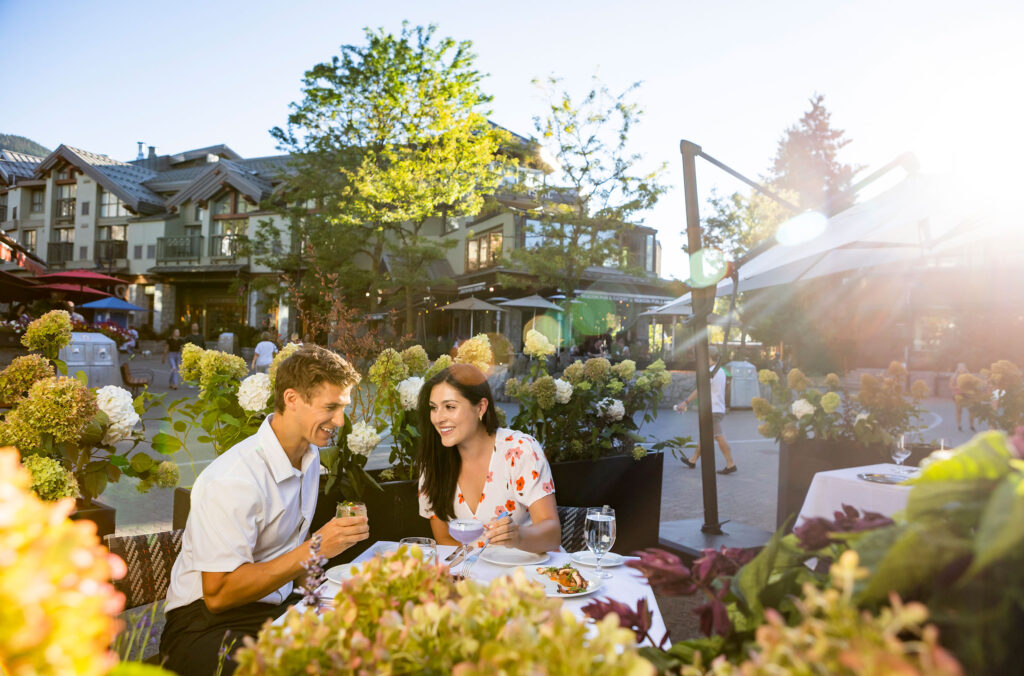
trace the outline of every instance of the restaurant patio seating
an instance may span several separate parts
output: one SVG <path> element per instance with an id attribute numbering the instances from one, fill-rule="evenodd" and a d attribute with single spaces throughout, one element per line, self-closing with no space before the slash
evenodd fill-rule
<path id="1" fill-rule="evenodd" d="M 104 539 L 109 550 L 124 560 L 128 573 L 120 580 L 113 581 L 115 588 L 125 595 L 125 610 L 152 603 L 163 599 L 166 595 L 170 580 L 172 567 L 181 549 L 184 529 L 129 536 L 108 536 Z"/>
<path id="2" fill-rule="evenodd" d="M 126 388 L 129 389 L 133 397 L 138 396 L 140 390 L 148 385 L 152 382 L 154 375 L 151 371 L 142 370 L 133 374 L 129 368 L 129 364 L 126 360 L 120 367 L 121 377 Z"/>

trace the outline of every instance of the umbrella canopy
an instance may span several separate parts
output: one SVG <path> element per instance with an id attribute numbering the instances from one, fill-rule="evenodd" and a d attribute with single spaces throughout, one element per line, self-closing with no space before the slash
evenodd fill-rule
<path id="1" fill-rule="evenodd" d="M 513 307 L 540 310 L 550 310 L 562 312 L 562 308 L 538 295 L 534 295 L 502 302 L 499 304 L 504 307 Z"/>
<path id="2" fill-rule="evenodd" d="M 44 290 L 39 292 L 39 286 L 26 278 L 3 271 L 0 271 L 0 298 L 10 301 L 27 301 L 47 297 L 48 293 Z"/>
<path id="3" fill-rule="evenodd" d="M 33 287 L 33 291 L 58 292 L 68 295 L 93 298 L 110 296 L 110 294 L 97 289 L 82 286 L 78 284 L 62 283 L 53 283 L 51 284 L 43 284 Z"/>
<path id="4" fill-rule="evenodd" d="M 80 308 L 98 309 L 112 311 L 124 311 L 149 312 L 149 310 L 112 296 L 82 304 Z"/>
<path id="5" fill-rule="evenodd" d="M 37 276 L 37 279 L 50 283 L 71 283 L 83 285 L 104 286 L 110 286 L 124 284 L 124 280 L 92 271 L 84 270 L 68 270 L 59 272 L 42 275 Z"/>
<path id="6" fill-rule="evenodd" d="M 469 298 L 451 303 L 439 309 L 442 310 L 465 310 L 470 311 L 470 333 L 472 334 L 474 330 L 474 317 L 473 313 L 476 311 L 489 311 L 500 312 L 502 308 L 472 296 Z"/>
<path id="7" fill-rule="evenodd" d="M 501 311 L 502 308 L 475 297 L 465 299 L 454 302 L 440 308 L 440 310 L 458 310 L 481 311 Z"/>

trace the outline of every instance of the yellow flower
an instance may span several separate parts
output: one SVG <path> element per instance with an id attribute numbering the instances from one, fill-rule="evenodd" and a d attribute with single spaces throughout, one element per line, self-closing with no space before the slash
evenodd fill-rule
<path id="1" fill-rule="evenodd" d="M 584 363 L 583 368 L 584 374 L 589 381 L 593 382 L 599 382 L 606 378 L 610 371 L 611 366 L 609 360 L 599 357 L 589 359 Z"/>
<path id="2" fill-rule="evenodd" d="M 198 382 L 201 374 L 200 367 L 200 362 L 204 349 L 192 343 L 187 343 L 182 347 L 181 354 L 181 361 L 179 367 L 179 372 L 183 381 L 194 384 Z"/>
<path id="3" fill-rule="evenodd" d="M 406 366 L 410 375 L 415 376 L 422 376 L 430 365 L 429 358 L 424 348 L 419 345 L 414 345 L 401 352 L 402 359 Z"/>
<path id="4" fill-rule="evenodd" d="M 445 353 L 439 357 L 430 367 L 423 376 L 424 380 L 428 380 L 438 373 L 447 368 L 453 363 L 451 357 Z"/>
<path id="5" fill-rule="evenodd" d="M 777 383 L 779 379 L 777 373 L 768 369 L 763 369 L 759 371 L 758 377 L 760 384 L 773 384 Z"/>
<path id="6" fill-rule="evenodd" d="M 31 479 L 29 472 L 19 465 L 17 452 L 0 448 L 0 636 L 0 670 L 12 676 L 71 674 L 93 676 L 107 674 L 117 661 L 109 649 L 118 629 L 116 614 L 122 609 L 124 598 L 110 586 L 109 579 L 124 576 L 124 562 L 108 553 L 95 535 L 95 525 L 88 521 L 71 521 L 66 518 L 75 505 L 71 498 L 49 503 L 41 500 L 29 490 Z"/>
<path id="7" fill-rule="evenodd" d="M 632 360 L 626 359 L 614 365 L 611 369 L 613 374 L 624 382 L 628 383 L 632 379 L 636 372 L 636 363 Z"/>
<path id="8" fill-rule="evenodd" d="M 527 333 L 524 346 L 524 353 L 532 357 L 540 359 L 555 353 L 556 348 L 544 334 L 534 329 L 530 329 Z"/>
<path id="9" fill-rule="evenodd" d="M 574 385 L 578 384 L 584 377 L 584 366 L 582 361 L 577 360 L 564 369 L 563 378 L 567 381 Z"/>
<path id="10" fill-rule="evenodd" d="M 835 392 L 829 392 L 821 397 L 820 402 L 821 408 L 827 413 L 831 413 L 838 409 L 841 403 L 839 395 Z"/>
<path id="11" fill-rule="evenodd" d="M 459 347 L 454 361 L 457 363 L 463 363 L 473 365 L 485 373 L 488 373 L 493 365 L 494 359 L 489 340 L 485 334 L 478 334 L 477 336 L 463 342 Z"/>
<path id="12" fill-rule="evenodd" d="M 300 346 L 294 343 L 288 343 L 279 351 L 273 360 L 271 365 L 268 370 L 268 375 L 271 382 L 271 388 L 273 388 L 274 381 L 276 376 L 276 372 L 281 362 L 290 357 Z"/>
<path id="13" fill-rule="evenodd" d="M 800 369 L 793 368 L 787 376 L 787 383 L 789 388 L 801 392 L 809 387 L 810 382 Z"/>
<path id="14" fill-rule="evenodd" d="M 85 427 L 98 411 L 95 396 L 83 383 L 74 378 L 51 377 L 39 381 L 32 386 L 27 397 L 20 402 L 17 408 L 8 414 L 5 422 L 14 429 L 20 429 L 21 423 L 36 435 L 51 434 L 56 443 L 75 442 L 80 438 Z M 20 447 L 23 452 L 30 451 L 32 447 Z M 3 433 L 5 440 L 12 441 Z"/>
<path id="15" fill-rule="evenodd" d="M 751 401 L 751 406 L 756 418 L 763 421 L 774 410 L 772 405 L 768 400 L 761 397 L 754 397 Z"/>
<path id="16" fill-rule="evenodd" d="M 23 465 L 32 475 L 31 490 L 43 500 L 50 501 L 71 497 L 77 497 L 79 493 L 78 485 L 73 473 L 63 467 L 58 460 L 40 455 L 31 455 L 23 458 Z"/>
<path id="17" fill-rule="evenodd" d="M 44 356 L 33 354 L 14 358 L 9 366 L 0 373 L 0 404 L 12 405 L 25 396 L 33 384 L 44 378 L 55 376 L 54 368 Z"/>
<path id="18" fill-rule="evenodd" d="M 555 403 L 556 390 L 557 390 L 554 380 L 551 376 L 545 375 L 533 382 L 531 386 L 531 392 L 537 400 L 538 404 L 542 410 L 547 410 L 553 407 Z"/>
<path id="19" fill-rule="evenodd" d="M 907 374 L 906 367 L 901 363 L 897 361 L 892 361 L 887 370 L 887 375 L 901 381 L 906 378 Z"/>
<path id="20" fill-rule="evenodd" d="M 922 380 L 916 380 L 911 386 L 910 392 L 912 397 L 917 400 L 927 398 L 930 393 L 930 389 L 926 382 Z"/>
<path id="21" fill-rule="evenodd" d="M 369 380 L 379 388 L 385 388 L 395 386 L 409 376 L 409 371 L 400 353 L 390 347 L 380 353 L 369 371 Z"/>
<path id="22" fill-rule="evenodd" d="M 55 358 L 61 349 L 70 343 L 72 330 L 69 312 L 62 310 L 53 310 L 30 323 L 21 339 L 22 344 L 32 350 L 40 351 L 49 358 Z"/>
<path id="23" fill-rule="evenodd" d="M 215 350 L 205 350 L 202 354 L 199 361 L 200 376 L 199 381 L 200 388 L 199 397 L 205 396 L 218 377 L 225 377 L 233 381 L 236 388 L 238 384 L 248 373 L 248 367 L 242 357 Z"/>
<path id="24" fill-rule="evenodd" d="M 837 374 L 833 373 L 829 373 L 825 379 L 825 385 L 827 389 L 832 390 L 838 390 L 841 386 L 841 380 Z"/>
<path id="25" fill-rule="evenodd" d="M 797 440 L 800 434 L 797 426 L 792 423 L 787 423 L 783 428 L 781 434 L 783 441 L 791 443 Z"/>

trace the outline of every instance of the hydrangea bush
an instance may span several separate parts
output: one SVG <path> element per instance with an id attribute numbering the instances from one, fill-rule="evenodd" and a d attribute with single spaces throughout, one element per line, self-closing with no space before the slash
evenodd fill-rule
<path id="1" fill-rule="evenodd" d="M 900 363 L 894 361 L 882 378 L 867 373 L 862 376 L 860 391 L 855 395 L 844 391 L 839 376 L 829 373 L 824 380 L 824 390 L 813 387 L 811 381 L 798 369 L 791 369 L 784 384 L 774 371 L 760 370 L 759 381 L 770 388 L 770 398 L 754 397 L 752 407 L 756 417 L 761 421 L 758 431 L 761 435 L 790 443 L 806 438 L 855 440 L 864 445 L 874 444 L 891 445 L 899 435 L 918 429 L 915 423 L 922 411 L 918 403 L 929 394 L 927 386 L 923 381 L 915 381 L 908 391 L 903 388 L 908 373 Z"/>
<path id="2" fill-rule="evenodd" d="M 632 631 L 621 629 L 613 616 L 590 627 L 563 608 L 561 599 L 548 599 L 540 585 L 528 581 L 521 570 L 483 586 L 471 580 L 453 583 L 448 567 L 424 563 L 419 549 L 402 550 L 388 557 L 374 557 L 344 581 L 333 606 L 318 614 L 290 609 L 281 625 L 268 625 L 236 653 L 239 676 L 280 675 L 300 673 L 452 673 L 457 674 L 544 673 L 550 676 L 595 674 L 654 675 L 654 667 L 637 654 Z"/>
<path id="3" fill-rule="evenodd" d="M 121 387 L 89 388 L 82 373 L 76 378 L 57 376 L 50 362 L 70 337 L 70 319 L 65 311 L 53 311 L 30 323 L 23 339 L 27 345 L 44 353 L 17 358 L 0 373 L 0 388 L 11 407 L 0 419 L 0 444 L 15 446 L 29 465 L 40 472 L 46 467 L 47 480 L 38 484 L 40 494 L 47 496 L 79 495 L 88 503 L 103 493 L 109 481 L 118 481 L 123 474 L 140 479 L 137 489 L 144 492 L 154 486 L 171 487 L 178 482 L 177 465 L 161 461 L 136 449 L 145 439 L 142 416 L 159 398 L 145 393 L 136 398 Z M 28 459 L 33 456 L 49 459 L 71 473 L 73 480 L 61 486 L 53 482 L 61 473 L 55 473 L 51 464 Z M 154 450 L 167 453 L 154 439 Z"/>
<path id="4" fill-rule="evenodd" d="M 645 370 L 638 372 L 634 361 L 626 360 L 613 365 L 604 357 L 571 363 L 557 379 L 547 373 L 546 358 L 553 348 L 542 334 L 531 330 L 527 336 L 527 352 L 532 357 L 529 374 L 522 379 L 510 378 L 505 382 L 505 393 L 519 403 L 519 411 L 512 422 L 512 427 L 529 433 L 540 441 L 550 462 L 630 453 L 642 439 L 638 433 L 637 416 L 648 422 L 656 418 L 658 405 L 671 378 L 662 361 L 657 360 Z M 678 443 L 684 445 L 687 440 L 681 438 Z"/>

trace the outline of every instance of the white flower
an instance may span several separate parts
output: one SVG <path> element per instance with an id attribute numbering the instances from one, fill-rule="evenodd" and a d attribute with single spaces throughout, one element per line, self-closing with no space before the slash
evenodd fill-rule
<path id="1" fill-rule="evenodd" d="M 605 398 L 598 402 L 598 408 L 603 416 L 612 421 L 619 421 L 625 416 L 625 409 L 622 401 L 611 398 Z"/>
<path id="2" fill-rule="evenodd" d="M 272 392 L 269 374 L 258 373 L 249 376 L 242 380 L 237 393 L 238 402 L 244 411 L 255 412 L 264 410 L 268 405 Z"/>
<path id="3" fill-rule="evenodd" d="M 524 351 L 527 355 L 538 358 L 542 358 L 554 353 L 556 348 L 543 333 L 531 328 L 527 333 L 525 340 Z"/>
<path id="4" fill-rule="evenodd" d="M 864 421 L 868 420 L 870 414 L 866 413 L 862 412 L 862 413 L 858 414 L 855 419 L 855 424 L 863 420 Z"/>
<path id="5" fill-rule="evenodd" d="M 380 441 L 380 436 L 372 426 L 364 421 L 359 421 L 354 424 L 347 438 L 347 445 L 352 452 L 360 455 L 368 457 Z"/>
<path id="6" fill-rule="evenodd" d="M 557 404 L 565 404 L 570 401 L 573 391 L 573 387 L 571 383 L 559 378 L 554 381 L 556 387 L 555 400 Z"/>
<path id="7" fill-rule="evenodd" d="M 406 410 L 412 410 L 417 407 L 419 394 L 424 382 L 422 377 L 415 376 L 407 378 L 399 383 L 397 387 L 401 402 L 402 407 Z"/>
<path id="8" fill-rule="evenodd" d="M 108 417 L 109 426 L 104 435 L 102 443 L 107 444 L 113 444 L 128 438 L 136 424 L 140 423 L 140 418 L 134 408 L 134 399 L 128 391 L 118 386 L 109 385 L 98 389 L 96 395 L 98 408 Z"/>
<path id="9" fill-rule="evenodd" d="M 809 415 L 812 415 L 816 409 L 816 407 L 808 401 L 802 398 L 797 400 L 791 405 L 791 413 L 799 419 Z"/>

